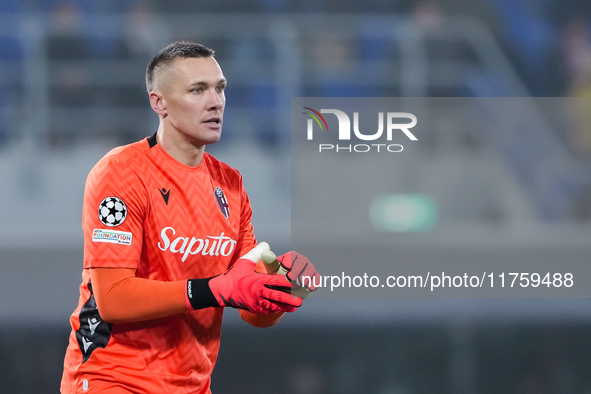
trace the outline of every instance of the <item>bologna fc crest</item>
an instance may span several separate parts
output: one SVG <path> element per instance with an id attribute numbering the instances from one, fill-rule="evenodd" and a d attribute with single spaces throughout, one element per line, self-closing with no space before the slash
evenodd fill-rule
<path id="1" fill-rule="evenodd" d="M 216 201 L 220 210 L 226 219 L 228 219 L 230 213 L 228 201 L 223 191 L 220 187 L 216 187 L 214 191 Z"/>

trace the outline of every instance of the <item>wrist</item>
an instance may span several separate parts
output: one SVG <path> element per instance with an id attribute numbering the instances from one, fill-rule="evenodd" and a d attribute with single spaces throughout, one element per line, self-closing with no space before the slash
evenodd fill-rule
<path id="1" fill-rule="evenodd" d="M 204 278 L 202 279 L 188 279 L 186 283 L 185 300 L 186 306 L 189 311 L 201 309 L 209 307 L 219 307 L 220 305 L 210 289 L 209 282 L 212 278 Z"/>

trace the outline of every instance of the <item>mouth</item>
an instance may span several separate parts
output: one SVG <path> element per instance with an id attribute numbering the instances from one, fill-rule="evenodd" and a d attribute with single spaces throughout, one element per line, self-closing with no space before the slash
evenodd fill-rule
<path id="1" fill-rule="evenodd" d="M 211 117 L 202 122 L 211 126 L 217 126 L 221 125 L 221 118 L 219 117 Z"/>

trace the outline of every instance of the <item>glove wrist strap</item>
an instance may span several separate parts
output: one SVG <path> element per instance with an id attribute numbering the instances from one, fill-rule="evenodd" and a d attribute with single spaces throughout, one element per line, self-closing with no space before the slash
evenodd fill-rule
<path id="1" fill-rule="evenodd" d="M 210 289 L 209 282 L 212 278 L 206 278 L 202 279 L 188 279 L 186 283 L 185 302 L 188 310 L 196 310 L 211 307 L 219 307 L 220 305 Z"/>

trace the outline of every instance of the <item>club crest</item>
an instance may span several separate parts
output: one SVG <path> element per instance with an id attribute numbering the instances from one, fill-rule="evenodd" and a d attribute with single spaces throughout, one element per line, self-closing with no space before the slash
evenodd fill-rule
<path id="1" fill-rule="evenodd" d="M 215 188 L 214 192 L 217 204 L 220 210 L 226 219 L 230 218 L 229 217 L 230 211 L 228 201 L 222 189 L 219 186 Z"/>

